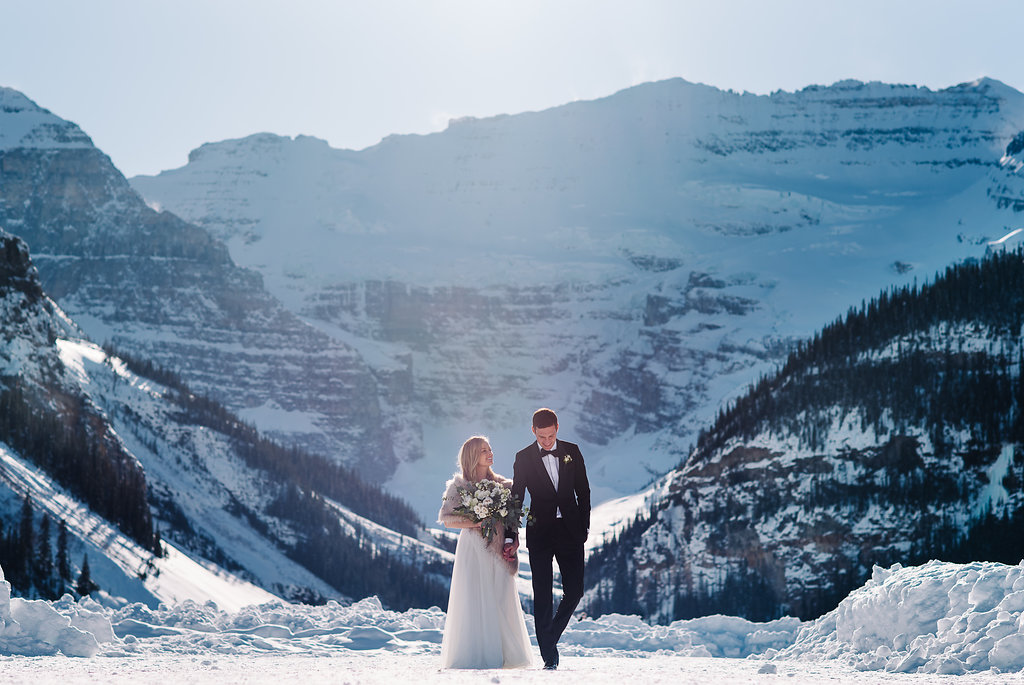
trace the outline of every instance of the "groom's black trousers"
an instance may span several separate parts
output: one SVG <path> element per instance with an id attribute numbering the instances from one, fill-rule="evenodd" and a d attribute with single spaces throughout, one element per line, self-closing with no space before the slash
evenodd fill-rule
<path id="1" fill-rule="evenodd" d="M 530 561 L 534 599 L 534 614 L 537 639 L 542 655 L 546 656 L 550 647 L 556 644 L 583 596 L 584 586 L 584 547 L 570 532 L 562 519 L 556 519 L 556 523 L 547 530 L 543 541 L 530 541 L 528 552 Z M 557 610 L 553 615 L 553 595 L 552 591 L 553 575 L 552 560 L 557 562 L 562 582 L 563 595 Z"/>

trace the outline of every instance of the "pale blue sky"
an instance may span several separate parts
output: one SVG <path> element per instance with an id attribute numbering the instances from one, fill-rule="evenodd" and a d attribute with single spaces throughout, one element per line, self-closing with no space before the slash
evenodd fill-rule
<path id="1" fill-rule="evenodd" d="M 490 115 L 542 109 L 578 99 L 595 99 L 640 82 L 677 77 L 733 90 L 766 93 L 851 78 L 915 84 L 937 89 L 989 75 L 1023 91 L 1022 1 L 866 0 L 835 2 L 824 0 L 605 1 L 601 0 L 287 0 L 0 0 L 0 85 L 16 88 L 58 115 L 78 123 L 127 176 L 184 165 L 188 152 L 202 143 L 267 131 L 285 135 L 306 134 L 324 138 L 336 147 L 361 149 L 392 133 L 425 133 L 443 129 L 449 117 Z"/>

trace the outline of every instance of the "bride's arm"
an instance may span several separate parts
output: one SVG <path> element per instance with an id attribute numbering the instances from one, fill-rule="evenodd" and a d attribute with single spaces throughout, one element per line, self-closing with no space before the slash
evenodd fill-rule
<path id="1" fill-rule="evenodd" d="M 449 528 L 480 528 L 482 524 L 479 522 L 473 522 L 464 516 L 460 514 L 455 513 L 456 502 L 459 501 L 456 487 L 452 484 L 448 488 L 445 493 L 440 511 L 439 510 L 438 522 Z"/>
<path id="2" fill-rule="evenodd" d="M 481 522 L 473 522 L 461 516 L 455 515 L 454 516 L 446 517 L 441 521 L 447 528 L 480 528 L 482 524 Z"/>

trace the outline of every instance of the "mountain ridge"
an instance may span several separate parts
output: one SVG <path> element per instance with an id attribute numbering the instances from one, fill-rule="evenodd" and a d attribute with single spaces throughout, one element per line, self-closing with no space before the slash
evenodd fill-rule
<path id="1" fill-rule="evenodd" d="M 407 427 L 398 452 L 427 458 L 401 458 L 391 484 L 403 488 L 423 477 L 444 479 L 448 455 L 468 432 L 489 432 L 499 453 L 512 453 L 524 436 L 523 421 L 538 405 L 560 408 L 564 426 L 581 441 L 599 483 L 616 483 L 601 498 L 625 495 L 645 485 L 649 471 L 664 472 L 681 459 L 721 403 L 784 359 L 789 347 L 882 286 L 910 284 L 916 276 L 983 253 L 984 244 L 1013 228 L 1020 180 L 1005 162 L 1006 150 L 1024 127 L 1024 95 L 989 78 L 936 91 L 918 87 L 849 81 L 766 95 L 732 93 L 678 79 L 636 86 L 606 97 L 536 112 L 457 121 L 435 134 L 391 137 L 363 151 L 335 150 L 322 142 L 267 136 L 209 144 L 185 167 L 130 180 L 143 196 L 222 237 L 236 260 L 263 273 L 268 289 L 305 321 L 358 348 L 374 369 L 401 369 L 412 399 L 393 425 Z M 423 496 L 416 506 L 426 517 L 433 503 Z M 480 386 L 461 401 L 466 384 Z"/>

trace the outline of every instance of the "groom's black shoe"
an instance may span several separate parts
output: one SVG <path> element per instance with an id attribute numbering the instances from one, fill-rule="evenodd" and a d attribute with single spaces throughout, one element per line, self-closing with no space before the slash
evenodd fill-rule
<path id="1" fill-rule="evenodd" d="M 552 646 L 551 651 L 552 653 L 549 657 L 545 658 L 544 665 L 544 670 L 556 670 L 558 666 L 559 660 L 559 656 L 557 646 Z"/>

